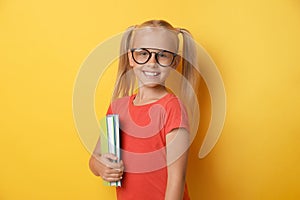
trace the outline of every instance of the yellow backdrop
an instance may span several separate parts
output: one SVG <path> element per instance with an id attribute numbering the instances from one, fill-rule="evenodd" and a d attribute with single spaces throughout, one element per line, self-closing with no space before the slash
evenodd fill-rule
<path id="1" fill-rule="evenodd" d="M 102 185 L 100 179 L 93 176 L 88 168 L 89 154 L 82 144 L 74 126 L 72 111 L 72 94 L 75 78 L 82 62 L 96 45 L 113 35 L 122 31 L 130 25 L 137 24 L 149 19 L 166 19 L 176 26 L 185 27 L 192 32 L 196 40 L 206 48 L 219 68 L 223 78 L 227 94 L 227 115 L 223 132 L 216 146 L 208 156 L 200 160 L 197 156 L 203 135 L 199 134 L 192 145 L 187 178 L 192 199 L 228 199 L 232 200 L 249 199 L 300 199 L 300 124 L 300 58 L 300 2 L 296 0 L 257 0 L 241 1 L 237 0 L 217 1 L 192 0 L 152 1 L 121 0 L 107 1 L 9 0 L 1 0 L 0 5 L 0 131 L 1 135 L 0 144 L 0 200 L 31 199 L 90 199 L 115 199 L 114 189 Z M 207 92 L 203 91 L 201 105 L 209 105 Z M 207 119 L 203 119 L 200 128 L 205 129 L 207 125 Z M 209 113 L 209 109 L 203 109 L 204 113 Z"/>

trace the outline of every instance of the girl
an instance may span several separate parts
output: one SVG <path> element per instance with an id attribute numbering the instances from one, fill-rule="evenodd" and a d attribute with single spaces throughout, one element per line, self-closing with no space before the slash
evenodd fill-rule
<path id="1" fill-rule="evenodd" d="M 189 129 L 187 113 L 181 100 L 167 90 L 165 83 L 169 73 L 177 68 L 184 78 L 181 83 L 182 95 L 186 101 L 190 103 L 197 83 L 195 67 L 190 63 L 195 63 L 196 59 L 195 46 L 188 30 L 175 28 L 165 21 L 161 20 L 151 20 L 137 26 L 131 27 L 124 33 L 121 44 L 118 76 L 112 102 L 108 110 L 107 114 L 119 114 L 121 134 L 122 161 L 116 163 L 117 157 L 111 154 L 101 154 L 99 141 L 90 160 L 90 168 L 93 173 L 106 181 L 115 181 L 122 180 L 122 186 L 116 189 L 118 200 L 185 200 L 189 199 L 185 179 L 187 163 L 189 142 Z M 182 57 L 178 55 L 179 47 L 179 34 L 182 34 L 183 42 L 183 50 Z M 136 78 L 138 83 L 138 89 L 134 94 Z"/>

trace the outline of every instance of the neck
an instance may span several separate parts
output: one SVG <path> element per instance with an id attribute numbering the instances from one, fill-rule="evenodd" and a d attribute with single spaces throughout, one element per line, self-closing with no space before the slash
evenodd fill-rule
<path id="1" fill-rule="evenodd" d="M 139 88 L 139 89 L 135 98 L 134 103 L 137 104 L 145 104 L 153 102 L 161 98 L 167 94 L 167 91 L 165 87 L 161 85 L 158 86 L 153 87 L 149 87 L 145 86 Z"/>

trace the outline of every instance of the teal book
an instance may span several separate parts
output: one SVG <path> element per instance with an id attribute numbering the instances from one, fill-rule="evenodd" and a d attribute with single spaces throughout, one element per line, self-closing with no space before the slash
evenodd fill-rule
<path id="1" fill-rule="evenodd" d="M 108 115 L 100 120 L 100 132 L 101 150 L 101 154 L 108 153 L 114 154 L 118 157 L 118 161 L 120 161 L 121 157 L 120 144 L 120 138 L 119 119 L 119 115 L 115 114 L 110 114 L 112 115 Z M 121 186 L 121 181 L 109 182 L 104 181 L 105 186 L 106 185 L 113 186 Z"/>

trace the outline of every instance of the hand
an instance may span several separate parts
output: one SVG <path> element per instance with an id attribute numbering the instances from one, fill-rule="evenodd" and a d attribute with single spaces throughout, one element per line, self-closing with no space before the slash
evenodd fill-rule
<path id="1" fill-rule="evenodd" d="M 94 173 L 94 174 L 99 176 L 104 180 L 109 182 L 118 181 L 123 178 L 122 177 L 124 169 L 123 161 L 117 162 L 118 158 L 115 155 L 111 154 L 103 154 L 101 155 L 93 155 L 90 161 L 90 165 L 91 169 Z"/>

